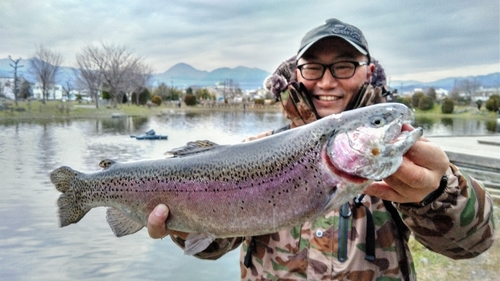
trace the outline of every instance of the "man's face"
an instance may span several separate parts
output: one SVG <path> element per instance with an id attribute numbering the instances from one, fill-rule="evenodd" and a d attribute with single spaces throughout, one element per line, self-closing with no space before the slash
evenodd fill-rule
<path id="1" fill-rule="evenodd" d="M 295 69 L 298 82 L 302 82 L 308 90 L 312 98 L 313 103 L 317 112 L 320 117 L 338 113 L 344 111 L 352 97 L 356 94 L 364 83 L 369 81 L 375 66 L 372 64 L 367 66 L 363 65 L 357 67 L 353 77 L 345 79 L 340 79 L 333 77 L 329 69 L 326 70 L 322 78 L 314 80 L 306 80 L 301 75 L 299 69 Z M 319 41 L 309 48 L 307 52 L 299 59 L 297 65 L 301 65 L 305 63 L 318 63 L 326 65 L 343 61 L 348 61 L 367 62 L 367 57 L 363 55 L 349 43 L 342 39 L 337 37 L 329 37 Z"/>

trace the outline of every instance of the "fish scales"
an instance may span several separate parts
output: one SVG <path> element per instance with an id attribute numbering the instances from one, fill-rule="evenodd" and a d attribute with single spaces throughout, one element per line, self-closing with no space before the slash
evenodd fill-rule
<path id="1" fill-rule="evenodd" d="M 255 141 L 233 145 L 220 145 L 201 143 L 190 144 L 197 152 L 174 152 L 175 157 L 164 159 L 119 163 L 109 160 L 104 161 L 103 170 L 92 173 L 82 173 L 65 166 L 51 172 L 51 180 L 62 194 L 58 201 L 61 226 L 77 222 L 93 207 L 108 206 L 107 220 L 116 236 L 132 234 L 146 225 L 148 215 L 157 204 L 164 203 L 171 209 L 166 225 L 170 229 L 192 233 L 193 238 L 199 235 L 209 242 L 217 237 L 228 237 L 258 235 L 275 232 L 280 229 L 293 226 L 312 219 L 321 213 L 337 207 L 351 199 L 373 180 L 389 176 L 400 166 L 403 155 L 422 133 L 420 129 L 410 132 L 401 133 L 402 123 L 410 118 L 411 112 L 402 104 L 385 104 L 366 107 L 326 117 L 310 124 Z M 186 251 L 193 253 L 203 250 L 203 246 L 195 245 Z"/>
<path id="2" fill-rule="evenodd" d="M 290 217 L 301 217 L 300 209 L 289 209 L 294 202 L 316 202 L 316 208 L 322 207 L 329 196 L 320 188 L 319 195 L 325 195 L 324 199 L 318 196 L 310 185 L 322 186 L 317 166 L 320 142 L 300 142 L 300 150 L 281 145 L 277 142 L 265 141 L 265 149 L 258 153 L 253 149 L 238 151 L 237 157 L 231 157 L 223 146 L 219 152 L 209 151 L 188 157 L 153 161 L 142 161 L 135 163 L 116 163 L 108 169 L 84 178 L 84 182 L 88 182 L 97 188 L 90 188 L 88 183 L 83 189 L 85 198 L 92 198 L 92 202 L 84 203 L 91 207 L 101 206 L 113 198 L 117 201 L 114 205 L 131 204 L 130 199 L 123 193 L 132 193 L 137 201 L 132 208 L 147 208 L 147 213 L 160 202 L 178 206 L 171 209 L 169 228 L 182 231 L 208 231 L 218 236 L 231 236 L 242 235 L 242 229 L 259 226 L 267 221 L 262 220 L 276 208 L 290 210 Z M 277 230 L 280 226 L 270 221 L 270 225 L 264 229 Z M 235 223 L 225 225 L 220 223 L 221 217 Z M 151 193 L 164 193 L 161 195 L 151 199 Z M 217 217 L 205 217 L 207 210 Z M 206 197 L 207 194 L 217 193 L 217 197 Z M 236 218 L 245 217 L 246 225 Z M 137 185 L 143 185 L 142 189 L 131 189 Z M 315 173 L 303 173 L 308 169 L 312 171 L 316 169 Z M 285 137 L 296 139 L 293 133 Z M 269 153 L 279 149 L 281 153 Z M 138 218 L 145 223 L 146 217 Z M 217 167 L 226 167 L 223 169 L 214 169 Z M 203 221 L 203 230 L 199 223 Z M 264 207 L 261 202 L 268 202 Z M 302 179 L 296 178 L 302 174 Z M 228 208 L 232 203 L 234 208 Z M 211 210 L 206 209 L 211 205 Z"/>

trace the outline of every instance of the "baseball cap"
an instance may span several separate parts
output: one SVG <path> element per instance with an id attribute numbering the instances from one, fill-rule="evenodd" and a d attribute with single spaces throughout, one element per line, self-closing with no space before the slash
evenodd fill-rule
<path id="1" fill-rule="evenodd" d="M 327 20 L 324 24 L 313 29 L 306 34 L 303 38 L 298 52 L 296 58 L 297 60 L 302 57 L 307 50 L 314 44 L 320 40 L 324 38 L 334 36 L 339 37 L 345 40 L 358 50 L 361 53 L 368 56 L 368 59 L 370 59 L 368 44 L 361 30 L 356 27 L 349 24 L 343 22 L 337 19 L 332 18 Z"/>

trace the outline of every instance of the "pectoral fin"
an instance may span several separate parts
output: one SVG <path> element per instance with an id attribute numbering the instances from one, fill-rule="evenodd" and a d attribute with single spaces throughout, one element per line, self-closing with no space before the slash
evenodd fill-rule
<path id="1" fill-rule="evenodd" d="M 140 222 L 135 220 L 121 211 L 113 208 L 107 208 L 106 215 L 106 219 L 113 232 L 117 237 L 121 237 L 127 235 L 135 233 L 145 226 Z"/>
<path id="2" fill-rule="evenodd" d="M 215 238 L 213 235 L 206 233 L 190 233 L 187 237 L 187 238 L 185 242 L 185 246 L 184 253 L 187 255 L 193 255 L 198 253 L 204 250 L 213 242 Z"/>

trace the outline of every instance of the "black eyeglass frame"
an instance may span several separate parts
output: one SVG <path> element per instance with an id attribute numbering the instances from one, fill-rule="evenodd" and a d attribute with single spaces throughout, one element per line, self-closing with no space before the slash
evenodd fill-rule
<path id="1" fill-rule="evenodd" d="M 329 69 L 332 76 L 338 79 L 348 79 L 354 76 L 358 67 L 364 65 L 368 65 L 369 63 L 368 62 L 348 61 L 339 61 L 341 62 L 336 62 L 331 64 L 311 63 L 305 63 L 297 66 L 296 68 L 299 69 L 301 75 L 304 79 L 309 80 L 316 80 L 321 79 L 324 75 L 326 71 L 326 69 Z M 323 67 L 322 74 L 318 78 L 314 78 L 314 79 L 304 77 L 303 73 L 302 72 L 302 68 L 306 65 L 318 65 L 322 67 Z M 339 64 L 341 63 L 349 63 L 353 65 L 354 67 L 352 74 L 350 76 L 340 77 L 335 74 L 333 68 L 331 68 L 335 65 Z"/>

